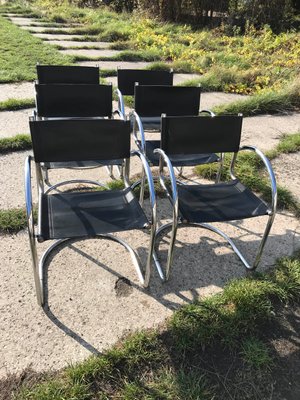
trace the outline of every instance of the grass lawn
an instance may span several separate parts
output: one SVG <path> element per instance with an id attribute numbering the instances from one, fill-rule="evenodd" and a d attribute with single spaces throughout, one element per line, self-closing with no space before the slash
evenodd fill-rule
<path id="1" fill-rule="evenodd" d="M 35 37 L 28 32 L 16 26 L 0 15 L 0 82 L 9 82 L 26 81 L 34 80 L 36 77 L 35 67 L 38 62 L 42 64 L 68 64 L 72 63 L 73 59 L 72 57 L 61 55 L 57 49 L 53 46 L 43 43 L 41 39 Z"/>

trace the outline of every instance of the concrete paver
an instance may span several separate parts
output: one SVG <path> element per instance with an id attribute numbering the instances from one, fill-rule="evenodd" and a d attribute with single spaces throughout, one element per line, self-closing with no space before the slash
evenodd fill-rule
<path id="1" fill-rule="evenodd" d="M 49 44 L 58 45 L 67 49 L 71 47 L 77 47 L 79 48 L 84 46 L 96 47 L 100 49 L 110 48 L 108 47 L 113 43 L 107 42 L 93 42 L 85 41 L 87 42 L 78 41 L 64 40 L 66 41 L 60 40 L 48 40 L 47 43 Z"/>
<path id="2" fill-rule="evenodd" d="M 46 30 L 50 29 L 53 31 L 59 31 L 63 30 L 65 31 L 69 31 L 73 28 L 71 27 L 66 27 L 62 28 L 58 27 L 52 27 L 38 26 L 40 27 L 32 26 L 22 26 L 22 29 L 29 30 L 32 32 L 38 33 L 42 33 Z"/>
<path id="3" fill-rule="evenodd" d="M 242 143 L 256 146 L 262 150 L 269 150 L 275 147 L 285 134 L 295 133 L 300 131 L 300 113 L 292 113 L 285 115 L 267 115 L 244 118 L 243 124 Z"/>
<path id="4" fill-rule="evenodd" d="M 32 115 L 33 109 L 25 109 L 27 110 L 12 111 L 8 111 L 0 112 L 0 138 L 9 137 L 15 136 L 16 134 L 25 133 L 29 133 L 28 117 Z"/>
<path id="5" fill-rule="evenodd" d="M 33 33 L 33 36 L 37 37 L 44 40 L 50 40 L 69 41 L 75 41 L 78 39 L 82 38 L 82 36 L 78 35 L 59 34 L 55 34 L 39 33 Z"/>
<path id="6" fill-rule="evenodd" d="M 19 83 L 5 84 L 0 84 L 0 102 L 7 100 L 11 98 L 18 99 L 24 99 L 33 98 L 34 96 L 34 83 L 32 82 L 23 82 Z"/>
<path id="7" fill-rule="evenodd" d="M 112 57 L 116 56 L 121 53 L 120 52 L 120 51 L 108 49 L 99 50 L 97 49 L 68 49 L 64 50 L 60 50 L 61 53 L 65 55 L 71 55 L 89 57 L 95 58 L 100 57 Z"/>

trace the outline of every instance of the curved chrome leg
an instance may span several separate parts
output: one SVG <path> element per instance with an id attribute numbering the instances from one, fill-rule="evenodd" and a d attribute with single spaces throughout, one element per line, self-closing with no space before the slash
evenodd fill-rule
<path id="1" fill-rule="evenodd" d="M 47 259 L 51 252 L 63 243 L 70 241 L 83 240 L 88 240 L 81 238 L 76 239 L 72 238 L 66 238 L 57 240 L 44 252 L 38 264 L 37 260 L 37 256 L 35 242 L 33 247 L 34 251 L 32 251 L 32 255 L 34 267 L 34 275 L 36 288 L 37 300 L 39 305 L 42 306 L 45 300 L 44 297 L 44 269 L 45 263 Z M 154 237 L 155 231 L 153 230 L 150 237 L 152 248 L 150 247 L 148 258 L 144 274 L 138 259 L 138 256 L 131 246 L 125 241 L 110 234 L 105 234 L 97 235 L 96 238 L 102 238 L 114 241 L 120 244 L 128 251 L 130 255 L 139 279 L 141 283 L 144 287 L 148 287 L 150 276 L 150 269 L 151 265 L 153 248 L 154 244 Z M 31 246 L 32 244 L 31 240 L 30 242 Z"/>
<path id="2" fill-rule="evenodd" d="M 111 179 L 115 180 L 115 177 L 113 173 L 113 166 L 111 165 L 107 166 L 105 166 L 106 169 L 108 174 Z"/>
<path id="3" fill-rule="evenodd" d="M 252 265 L 248 262 L 237 247 L 234 242 L 229 236 L 219 229 L 210 224 L 206 223 L 181 223 L 178 227 L 183 226 L 191 226 L 204 228 L 209 230 L 223 237 L 228 243 L 246 268 L 247 270 L 252 271 L 256 269 L 259 264 L 262 254 L 264 248 L 272 225 L 274 220 L 274 214 L 269 216 L 269 218 L 261 241 L 254 261 Z M 174 246 L 177 226 L 174 232 L 174 227 L 172 230 L 172 234 L 168 252 L 168 258 L 166 267 L 166 271 L 164 274 L 156 251 L 153 252 L 153 257 L 157 271 L 162 281 L 166 281 L 169 279 L 170 271 L 172 263 Z M 156 231 L 155 240 L 163 231 L 172 227 L 172 223 L 168 223 L 162 226 Z"/>

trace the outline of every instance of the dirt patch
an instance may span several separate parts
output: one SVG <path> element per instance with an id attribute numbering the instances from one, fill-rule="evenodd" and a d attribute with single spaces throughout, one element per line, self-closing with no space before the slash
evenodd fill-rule
<path id="1" fill-rule="evenodd" d="M 121 277 L 117 279 L 117 280 L 114 287 L 116 294 L 117 297 L 126 297 L 130 296 L 131 293 L 133 293 L 133 288 L 131 283 L 130 280 L 127 279 L 123 277 Z"/>

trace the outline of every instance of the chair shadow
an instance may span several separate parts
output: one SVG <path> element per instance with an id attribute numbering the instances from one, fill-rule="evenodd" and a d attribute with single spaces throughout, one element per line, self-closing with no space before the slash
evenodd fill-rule
<path id="1" fill-rule="evenodd" d="M 154 300 L 170 310 L 174 310 L 185 304 L 193 302 L 199 299 L 199 289 L 213 285 L 221 288 L 231 279 L 246 276 L 247 272 L 236 255 L 231 251 L 225 254 L 218 255 L 225 242 L 216 234 L 213 238 L 205 235 L 204 229 L 199 229 L 199 239 L 197 243 L 187 243 L 179 239 L 176 243 L 175 252 L 174 263 L 172 273 L 178 279 L 171 279 L 166 284 L 161 282 L 153 265 L 152 283 L 149 288 L 144 288 L 132 281 L 130 283 L 133 289 Z M 102 354 L 99 350 L 59 319 L 51 309 L 49 304 L 48 275 L 49 266 L 55 255 L 67 245 L 61 245 L 50 255 L 45 264 L 44 273 L 44 294 L 45 300 L 43 309 L 48 318 L 60 329 L 92 354 L 97 355 Z M 70 240 L 68 246 L 73 251 L 91 262 L 98 267 L 111 274 L 117 279 L 124 278 L 124 275 L 114 270 L 94 257 L 74 245 L 78 240 Z M 260 240 L 253 240 L 246 243 L 244 237 L 250 232 L 238 223 L 233 224 L 241 229 L 241 234 L 235 242 L 242 252 L 253 255 L 258 247 Z M 290 240 L 294 237 L 295 232 L 287 229 L 285 235 L 270 235 L 267 246 L 274 248 L 277 243 Z M 135 250 L 142 261 L 146 260 L 146 251 L 142 246 Z M 160 258 L 165 261 L 167 257 L 167 250 L 160 250 Z M 227 265 L 227 271 L 219 272 L 223 265 Z M 168 237 L 162 237 L 162 243 L 168 243 Z M 205 268 L 201 267 L 200 263 L 205 264 Z M 224 245 L 230 249 L 230 245 Z M 167 298 L 172 295 L 172 299 Z"/>

